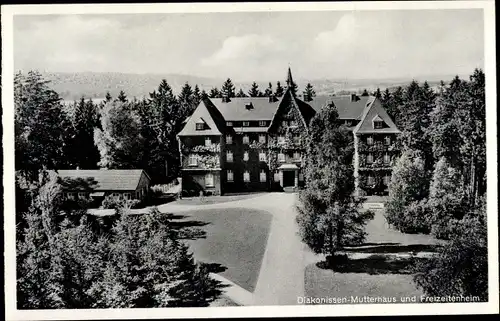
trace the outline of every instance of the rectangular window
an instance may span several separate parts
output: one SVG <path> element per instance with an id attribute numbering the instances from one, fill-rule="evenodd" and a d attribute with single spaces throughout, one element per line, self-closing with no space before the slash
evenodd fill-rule
<path id="1" fill-rule="evenodd" d="M 367 164 L 372 164 L 373 162 L 373 156 L 370 152 L 367 156 L 366 160 Z"/>
<path id="2" fill-rule="evenodd" d="M 196 123 L 196 130 L 204 130 L 204 123 Z"/>
<path id="3" fill-rule="evenodd" d="M 233 122 L 229 121 L 227 122 L 226 123 L 227 128 L 228 127 L 232 127 L 233 126 Z"/>
<path id="4" fill-rule="evenodd" d="M 292 127 L 297 127 L 297 122 L 295 120 L 291 120 L 289 123 L 289 126 Z"/>
<path id="5" fill-rule="evenodd" d="M 282 127 L 287 127 L 287 121 L 283 120 L 282 123 Z"/>
<path id="6" fill-rule="evenodd" d="M 372 136 L 368 136 L 367 139 L 367 144 L 369 145 L 373 145 L 373 137 Z"/>
<path id="7" fill-rule="evenodd" d="M 72 200 L 76 199 L 75 198 L 75 193 L 71 192 L 67 193 L 67 199 Z"/>
<path id="8" fill-rule="evenodd" d="M 265 170 L 261 170 L 260 175 L 260 182 L 266 182 L 267 180 L 266 174 Z"/>
<path id="9" fill-rule="evenodd" d="M 298 135 L 293 135 L 293 141 L 296 145 L 297 144 L 300 142 L 300 136 Z"/>
<path id="10" fill-rule="evenodd" d="M 278 138 L 278 143 L 284 143 L 285 141 L 285 137 L 283 135 L 279 135 Z"/>
<path id="11" fill-rule="evenodd" d="M 227 170 L 227 181 L 229 182 L 233 182 L 234 180 L 234 174 L 232 170 Z"/>
<path id="12" fill-rule="evenodd" d="M 293 155 L 294 160 L 301 160 L 301 154 L 298 152 L 294 152 Z"/>
<path id="13" fill-rule="evenodd" d="M 266 121 L 259 121 L 259 126 L 262 127 L 266 127 L 267 124 Z"/>
<path id="14" fill-rule="evenodd" d="M 249 136 L 248 135 L 244 135 L 243 138 L 243 144 L 249 144 Z"/>
<path id="15" fill-rule="evenodd" d="M 244 182 L 250 182 L 250 173 L 247 171 L 245 171 L 243 175 L 243 178 Z"/>
<path id="16" fill-rule="evenodd" d="M 250 126 L 250 122 L 248 121 L 243 121 L 243 127 L 249 127 Z"/>
<path id="17" fill-rule="evenodd" d="M 117 192 L 113 193 L 112 192 L 112 197 L 116 199 L 120 199 L 121 194 L 119 193 L 115 193 Z"/>
<path id="18" fill-rule="evenodd" d="M 381 121 L 374 121 L 374 127 L 375 129 L 379 129 L 383 128 L 383 122 Z"/>
<path id="19" fill-rule="evenodd" d="M 205 140 L 205 146 L 211 146 L 212 142 L 210 138 L 208 137 L 206 137 Z"/>
<path id="20" fill-rule="evenodd" d="M 384 158 L 383 161 L 384 159 L 384 164 L 389 164 L 390 162 L 390 158 L 389 154 L 385 153 L 387 154 L 384 154 Z"/>
<path id="21" fill-rule="evenodd" d="M 350 120 L 346 120 L 345 123 L 346 126 L 352 126 L 352 121 Z"/>
<path id="22" fill-rule="evenodd" d="M 280 178 L 279 177 L 279 172 L 277 171 L 274 172 L 274 176 L 273 178 L 275 182 L 279 182 Z"/>
<path id="23" fill-rule="evenodd" d="M 281 162 L 285 162 L 285 154 L 283 153 L 279 153 L 278 156 L 278 161 Z"/>
<path id="24" fill-rule="evenodd" d="M 131 194 L 129 193 L 124 193 L 123 196 L 125 200 L 130 200 L 131 198 Z"/>
<path id="25" fill-rule="evenodd" d="M 81 199 L 87 199 L 87 193 L 83 192 L 78 192 L 78 198 Z"/>
<path id="26" fill-rule="evenodd" d="M 229 162 L 233 162 L 233 153 L 231 151 L 227 151 L 226 156 L 226 161 Z"/>
<path id="27" fill-rule="evenodd" d="M 390 145 L 391 143 L 391 137 L 389 136 L 385 136 L 384 140 L 385 144 L 386 145 Z"/>
<path id="28" fill-rule="evenodd" d="M 374 177 L 372 176 L 368 176 L 367 179 L 367 184 L 369 185 L 373 185 L 374 183 Z"/>
<path id="29" fill-rule="evenodd" d="M 191 166 L 196 166 L 198 165 L 197 156 L 198 155 L 192 154 L 190 156 L 189 154 L 188 165 Z"/>
<path id="30" fill-rule="evenodd" d="M 232 136 L 231 135 L 227 135 L 226 138 L 226 143 L 228 144 L 232 144 Z"/>
<path id="31" fill-rule="evenodd" d="M 214 175 L 211 173 L 207 173 L 205 176 L 205 186 L 208 187 L 213 187 L 214 185 Z"/>
<path id="32" fill-rule="evenodd" d="M 244 161 L 248 161 L 249 159 L 249 154 L 246 150 L 243 155 L 243 159 Z"/>
<path id="33" fill-rule="evenodd" d="M 384 177 L 384 185 L 387 186 L 389 185 L 391 180 L 391 176 L 387 175 L 385 176 Z"/>
<path id="34" fill-rule="evenodd" d="M 260 135 L 259 136 L 259 143 L 265 143 L 266 141 L 266 135 L 262 134 Z"/>
<path id="35" fill-rule="evenodd" d="M 266 160 L 266 156 L 265 152 L 261 151 L 260 150 L 259 157 L 259 161 L 265 162 Z"/>

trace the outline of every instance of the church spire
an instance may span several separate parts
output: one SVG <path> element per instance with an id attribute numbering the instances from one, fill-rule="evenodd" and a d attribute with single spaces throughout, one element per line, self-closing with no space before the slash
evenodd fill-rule
<path id="1" fill-rule="evenodd" d="M 288 68 L 287 80 L 286 81 L 288 87 L 294 86 L 292 85 L 294 84 L 293 80 L 290 65 Z"/>

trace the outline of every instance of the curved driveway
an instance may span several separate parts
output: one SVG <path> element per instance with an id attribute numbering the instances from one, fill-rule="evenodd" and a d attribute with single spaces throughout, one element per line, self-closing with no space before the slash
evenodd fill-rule
<path id="1" fill-rule="evenodd" d="M 211 209 L 241 207 L 266 211 L 272 214 L 273 218 L 263 259 L 255 291 L 251 293 L 226 280 L 230 286 L 225 293 L 237 303 L 244 305 L 290 305 L 297 304 L 297 297 L 304 296 L 304 274 L 305 266 L 311 262 L 312 254 L 301 241 L 297 233 L 298 229 L 295 220 L 297 213 L 296 206 L 297 194 L 289 193 L 269 193 L 254 198 L 221 203 L 202 205 L 182 205 L 171 203 L 157 206 L 162 213 L 176 213 L 186 211 L 202 209 Z M 215 278 L 222 279 L 219 275 Z"/>

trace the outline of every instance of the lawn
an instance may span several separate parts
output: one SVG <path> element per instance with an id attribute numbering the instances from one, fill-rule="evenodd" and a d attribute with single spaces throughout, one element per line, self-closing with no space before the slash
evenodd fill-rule
<path id="1" fill-rule="evenodd" d="M 324 262 L 317 262 L 307 266 L 305 272 L 305 295 L 313 297 L 333 297 L 348 298 L 352 296 L 387 297 L 395 297 L 399 303 L 401 297 L 419 298 L 423 293 L 413 282 L 412 269 L 415 259 L 411 255 L 436 252 L 437 248 L 442 242 L 428 235 L 412 234 L 405 234 L 390 228 L 385 221 L 383 210 L 376 210 L 374 219 L 367 224 L 365 231 L 367 232 L 366 243 L 361 246 L 347 249 L 349 259 L 333 268 L 325 266 Z"/>
<path id="2" fill-rule="evenodd" d="M 197 197 L 192 197 L 179 199 L 171 204 L 190 205 L 208 205 L 218 203 L 222 203 L 234 201 L 250 199 L 258 197 L 264 195 L 264 193 L 247 193 L 245 194 L 224 195 L 222 196 L 204 196 L 203 198 Z"/>
<path id="3" fill-rule="evenodd" d="M 197 223 L 206 233 L 206 237 L 187 241 L 197 260 L 205 263 L 209 263 L 216 267 L 220 264 L 217 273 L 252 293 L 255 288 L 267 242 L 272 216 L 266 212 L 242 208 L 228 208 L 230 209 L 200 210 L 190 212 L 181 220 L 195 222 L 204 222 L 209 224 L 203 226 Z"/>

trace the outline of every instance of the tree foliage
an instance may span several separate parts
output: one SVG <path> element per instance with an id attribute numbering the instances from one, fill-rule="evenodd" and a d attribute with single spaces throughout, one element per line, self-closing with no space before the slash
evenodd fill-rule
<path id="1" fill-rule="evenodd" d="M 308 82 L 303 93 L 304 101 L 307 102 L 312 101 L 315 96 L 316 96 L 316 92 L 314 91 L 313 86 L 309 83 Z"/>
<path id="2" fill-rule="evenodd" d="M 253 82 L 249 91 L 248 90 L 248 95 L 251 97 L 262 97 L 263 95 L 263 94 L 259 89 L 259 87 L 256 82 Z"/>
<path id="3" fill-rule="evenodd" d="M 335 107 L 327 106 L 311 120 L 305 166 L 305 177 L 307 188 L 300 193 L 301 204 L 297 220 L 301 237 L 306 244 L 315 252 L 333 255 L 347 245 L 358 244 L 363 241 L 365 236 L 364 228 L 365 222 L 374 216 L 370 211 L 364 212 L 360 210 L 360 205 L 363 200 L 353 196 L 354 186 L 352 156 L 353 158 L 353 143 L 351 133 L 344 127 L 338 126 L 338 114 Z"/>
<path id="4" fill-rule="evenodd" d="M 284 88 L 281 84 L 280 81 L 278 81 L 276 87 L 275 93 L 276 97 L 282 97 L 284 94 L 285 89 Z"/>
<path id="5" fill-rule="evenodd" d="M 224 83 L 221 88 L 221 90 L 220 92 L 222 96 L 225 96 L 229 98 L 232 98 L 236 96 L 235 91 L 235 87 L 230 78 L 228 78 Z"/>

